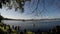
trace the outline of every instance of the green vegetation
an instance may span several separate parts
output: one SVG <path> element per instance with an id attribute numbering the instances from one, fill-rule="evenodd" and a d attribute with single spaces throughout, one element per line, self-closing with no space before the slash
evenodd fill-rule
<path id="1" fill-rule="evenodd" d="M 9 27 L 11 26 L 1 23 L 0 24 L 0 33 L 3 34 L 19 34 L 21 33 L 11 28 Z"/>

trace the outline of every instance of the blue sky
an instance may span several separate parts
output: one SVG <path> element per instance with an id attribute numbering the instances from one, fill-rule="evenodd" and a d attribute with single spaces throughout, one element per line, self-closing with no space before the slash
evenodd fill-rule
<path id="1" fill-rule="evenodd" d="M 37 12 L 36 12 L 35 12 L 31 14 L 32 11 L 36 8 L 37 2 L 38 0 L 33 1 L 35 0 L 30 1 L 32 2 L 26 2 L 24 8 L 24 13 L 20 13 L 19 9 L 18 11 L 13 10 L 15 9 L 14 8 L 10 10 L 7 10 L 7 7 L 4 8 L 4 7 L 1 9 L 0 10 L 2 16 L 6 18 L 21 19 L 30 19 L 30 18 L 34 19 L 37 18 L 37 19 L 41 18 L 39 19 L 44 18 L 60 18 L 60 8 L 57 6 L 60 6 L 60 0 L 54 0 L 56 1 L 52 0 L 45 0 L 45 7 L 44 11 L 42 11 L 43 9 L 43 5 L 42 0 L 39 2 Z M 33 16 L 37 13 L 39 14 L 39 16 Z M 52 1 L 50 4 L 49 1 Z M 39 13 L 42 12 L 41 14 Z M 34 1 L 34 5 L 33 3 Z M 53 1 L 54 1 L 54 2 L 53 3 Z M 45 9 L 46 9 L 46 10 L 45 11 Z"/>

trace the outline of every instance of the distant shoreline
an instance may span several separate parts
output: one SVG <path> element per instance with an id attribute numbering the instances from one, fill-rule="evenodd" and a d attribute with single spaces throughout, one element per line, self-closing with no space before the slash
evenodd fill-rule
<path id="1" fill-rule="evenodd" d="M 48 21 L 46 22 L 53 21 L 60 21 L 60 19 L 2 19 L 4 20 L 8 20 L 19 21 L 38 21 L 45 22 Z"/>

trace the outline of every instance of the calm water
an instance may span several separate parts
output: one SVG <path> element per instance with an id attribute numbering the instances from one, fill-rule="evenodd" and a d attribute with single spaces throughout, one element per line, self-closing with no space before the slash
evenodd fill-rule
<path id="1" fill-rule="evenodd" d="M 7 20 L 3 20 L 2 22 L 8 25 L 8 23 L 11 27 L 12 25 L 16 26 L 20 26 L 21 28 L 21 30 L 26 29 L 30 30 L 28 29 L 33 30 L 38 30 L 39 29 L 43 31 L 51 29 L 58 25 L 60 26 L 60 21 L 50 21 L 46 22 L 48 21 L 43 22 L 39 21 L 26 21 L 22 22 L 24 21 L 19 21 Z"/>

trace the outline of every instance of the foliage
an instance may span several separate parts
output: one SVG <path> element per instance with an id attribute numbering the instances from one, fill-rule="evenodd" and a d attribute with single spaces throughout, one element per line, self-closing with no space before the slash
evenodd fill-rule
<path id="1" fill-rule="evenodd" d="M 23 10 L 20 12 L 24 12 L 24 6 L 26 1 L 32 1 L 30 0 L 0 0 L 0 8 L 2 8 L 2 5 L 6 5 L 6 6 L 10 8 L 8 9 L 12 9 L 13 6 L 15 8 L 15 12 L 18 8 L 19 9 Z"/>

